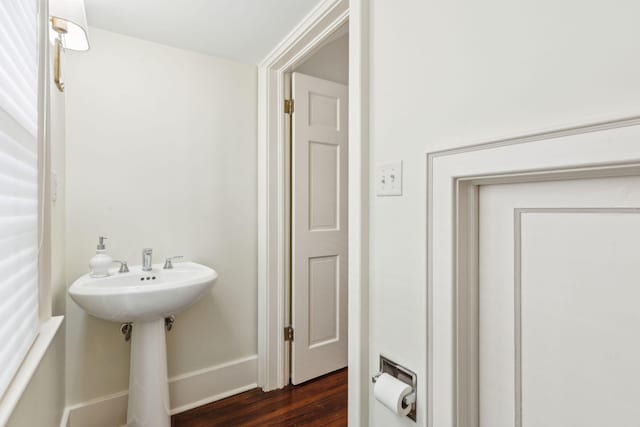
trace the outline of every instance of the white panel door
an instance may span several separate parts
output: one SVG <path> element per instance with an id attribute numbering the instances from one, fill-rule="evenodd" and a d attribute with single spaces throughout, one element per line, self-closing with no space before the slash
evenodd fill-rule
<path id="1" fill-rule="evenodd" d="M 640 278 L 640 177 L 617 177 L 566 181 L 482 186 L 479 193 L 479 392 L 480 427 L 639 427 L 640 421 Z"/>
<path id="2" fill-rule="evenodd" d="M 347 366 L 347 195 L 348 134 L 347 121 L 348 114 L 347 86 L 297 73 L 293 73 L 292 80 L 294 104 L 292 149 L 293 153 L 292 178 L 293 189 L 292 210 L 292 323 L 295 333 L 292 345 L 292 383 L 297 384 Z"/>

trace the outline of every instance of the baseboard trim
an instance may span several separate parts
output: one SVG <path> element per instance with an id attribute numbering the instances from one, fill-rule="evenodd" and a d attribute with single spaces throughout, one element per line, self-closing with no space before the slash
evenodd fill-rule
<path id="1" fill-rule="evenodd" d="M 70 410 L 69 407 L 65 407 L 63 412 L 60 423 L 60 427 L 69 427 L 69 414 Z"/>
<path id="2" fill-rule="evenodd" d="M 178 413 L 257 387 L 257 354 L 248 357 L 236 360 L 209 368 L 193 372 L 170 379 L 170 387 L 171 415 Z"/>
<path id="3" fill-rule="evenodd" d="M 186 404 L 182 406 L 171 409 L 171 415 L 173 415 L 193 409 L 231 396 L 242 393 L 249 390 L 253 389 L 257 387 L 257 383 L 253 383 L 247 385 L 212 396 L 207 397 L 198 401 Z"/>
<path id="4" fill-rule="evenodd" d="M 169 382 L 172 415 L 228 397 L 248 390 L 257 387 L 257 354 L 247 357 L 171 378 Z M 117 427 L 126 425 L 126 416 L 128 395 L 127 390 L 117 393 L 66 407 L 60 427 Z"/>

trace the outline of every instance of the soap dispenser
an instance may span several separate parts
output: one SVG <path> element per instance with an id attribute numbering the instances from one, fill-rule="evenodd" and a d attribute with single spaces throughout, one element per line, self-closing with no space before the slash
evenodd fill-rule
<path id="1" fill-rule="evenodd" d="M 111 266 L 113 262 L 112 258 L 106 254 L 106 247 L 104 242 L 107 238 L 100 235 L 97 247 L 96 254 L 89 262 L 89 266 L 91 271 L 90 276 L 93 277 L 107 277 L 109 274 L 108 270 Z"/>

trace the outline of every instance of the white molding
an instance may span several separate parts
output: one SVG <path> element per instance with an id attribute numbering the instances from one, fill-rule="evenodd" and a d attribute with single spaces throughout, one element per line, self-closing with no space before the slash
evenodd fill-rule
<path id="1" fill-rule="evenodd" d="M 60 423 L 60 427 L 69 427 L 69 421 L 70 411 L 69 407 L 65 407 L 62 415 Z"/>
<path id="2" fill-rule="evenodd" d="M 170 399 L 172 407 L 171 414 L 175 414 L 252 389 L 257 387 L 257 355 L 251 356 L 176 377 L 170 379 Z"/>
<path id="3" fill-rule="evenodd" d="M 427 154 L 427 316 L 428 332 L 427 367 L 428 395 L 425 400 L 428 426 L 477 426 L 477 415 L 467 409 L 469 394 L 460 389 L 461 378 L 477 375 L 473 361 L 462 359 L 466 356 L 459 351 L 461 346 L 473 346 L 473 333 L 459 329 L 465 326 L 477 327 L 460 315 L 460 304 L 468 306 L 468 301 L 459 300 L 461 295 L 475 295 L 468 288 L 478 282 L 470 279 L 464 270 L 472 267 L 464 263 L 477 243 L 477 237 L 465 232 L 471 222 L 470 215 L 474 215 L 474 208 L 460 202 L 471 197 L 478 185 L 490 183 L 522 182 L 603 176 L 614 176 L 632 172 L 637 174 L 640 163 L 640 118 L 636 117 L 548 131 Z"/>
<path id="4" fill-rule="evenodd" d="M 316 29 L 326 18 L 330 13 L 338 8 L 344 8 L 345 0 L 323 0 L 299 23 L 290 32 L 258 65 L 258 68 L 272 68 L 285 58 L 289 59 L 292 55 L 291 48 L 307 38 L 311 34 L 316 34 Z"/>
<path id="5" fill-rule="evenodd" d="M 369 176 L 369 2 L 365 0 L 351 0 L 349 14 L 349 181 L 349 194 L 348 281 L 349 285 L 348 300 L 348 367 L 348 425 L 354 427 L 369 426 L 369 397 L 370 383 L 369 378 L 372 373 L 369 368 Z"/>
<path id="6" fill-rule="evenodd" d="M 256 379 L 257 375 L 257 355 L 244 358 L 174 377 L 169 380 L 171 411 L 172 415 L 228 397 L 257 387 Z M 60 426 L 65 427 L 116 427 L 126 425 L 126 420 L 128 397 L 127 390 L 110 395 L 73 405 L 66 408 Z"/>
<path id="7" fill-rule="evenodd" d="M 56 316 L 42 322 L 37 336 L 5 393 L 0 400 L 0 427 L 6 424 L 41 363 L 57 334 L 63 321 L 64 316 Z"/>
<path id="8" fill-rule="evenodd" d="M 282 109 L 284 98 L 284 75 L 311 54 L 345 23 L 349 22 L 349 207 L 349 424 L 353 426 L 367 425 L 368 413 L 368 297 L 368 65 L 368 2 L 364 0 L 324 0 L 259 64 L 258 71 L 258 353 L 258 384 L 266 391 L 283 387 L 287 382 L 285 345 L 283 334 L 286 319 L 285 312 L 287 294 L 285 290 L 286 265 L 285 226 L 286 222 L 285 171 L 285 121 Z"/>
<path id="9" fill-rule="evenodd" d="M 128 398 L 128 391 L 123 391 L 67 407 L 65 410 L 67 417 L 67 425 L 64 427 L 80 427 L 84 426 L 101 427 L 116 427 L 126 425 L 126 421 Z"/>
<path id="10" fill-rule="evenodd" d="M 632 116 L 630 117 L 617 117 L 590 123 L 577 123 L 562 127 L 545 128 L 521 134 L 513 135 L 500 136 L 486 140 L 457 144 L 457 148 L 452 148 L 432 151 L 427 153 L 428 158 L 430 159 L 442 156 L 448 156 L 456 154 L 501 147 L 501 146 L 518 144 L 587 133 L 611 129 L 640 125 L 640 116 Z"/>

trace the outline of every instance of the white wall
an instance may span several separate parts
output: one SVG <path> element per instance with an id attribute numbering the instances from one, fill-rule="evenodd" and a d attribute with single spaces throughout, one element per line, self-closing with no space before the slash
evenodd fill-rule
<path id="1" fill-rule="evenodd" d="M 380 352 L 418 372 L 419 378 L 419 401 L 423 403 L 426 390 L 426 191 L 425 152 L 541 130 L 640 114 L 640 59 L 634 53 L 640 49 L 640 29 L 636 19 L 640 12 L 640 3 L 630 0 L 603 2 L 532 0 L 524 2 L 501 0 L 451 2 L 443 0 L 389 2 L 385 0 L 371 0 L 371 130 L 372 174 L 376 164 L 397 160 L 404 160 L 404 193 L 402 197 L 371 198 L 371 366 L 377 366 Z M 371 399 L 371 425 L 381 427 L 416 425 L 409 420 L 400 420 Z M 419 405 L 418 426 L 426 425 L 425 406 Z"/>
<path id="2" fill-rule="evenodd" d="M 92 28 L 90 52 L 69 54 L 65 65 L 67 122 L 67 266 L 69 283 L 87 271 L 99 235 L 108 236 L 107 247 L 113 257 L 139 265 L 142 247 L 153 247 L 155 263 L 173 255 L 185 255 L 188 259 L 211 266 L 219 272 L 219 278 L 213 290 L 196 305 L 178 316 L 173 331 L 168 334 L 169 376 L 176 376 L 255 354 L 257 305 L 256 273 L 257 263 L 256 234 L 256 67 L 165 46 Z M 73 404 L 128 389 L 129 345 L 119 333 L 119 325 L 87 316 L 72 300 L 67 301 L 67 404 Z"/>
<path id="3" fill-rule="evenodd" d="M 344 84 L 348 84 L 349 65 L 348 62 L 349 51 L 348 40 L 348 33 L 347 33 L 322 47 L 304 62 L 295 69 L 295 71 L 312 76 Z"/>

